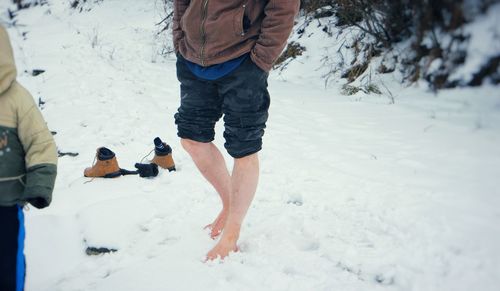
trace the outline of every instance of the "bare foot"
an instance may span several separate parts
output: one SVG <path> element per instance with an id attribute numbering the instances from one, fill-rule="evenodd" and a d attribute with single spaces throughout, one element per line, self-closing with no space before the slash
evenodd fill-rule
<path id="1" fill-rule="evenodd" d="M 217 244 L 207 253 L 206 260 L 213 260 L 218 258 L 223 259 L 228 256 L 229 252 L 235 252 L 239 251 L 237 244 L 240 232 L 240 226 L 238 225 L 228 224 L 230 225 L 226 225 L 224 232 L 221 238 Z"/>
<path id="2" fill-rule="evenodd" d="M 236 240 L 232 241 L 233 240 L 222 239 L 207 253 L 206 257 L 206 261 L 210 260 L 211 261 L 216 259 L 219 258 L 222 260 L 229 255 L 230 252 L 238 252 L 239 250 L 238 246 L 236 244 Z"/>
<path id="3" fill-rule="evenodd" d="M 206 228 L 203 229 L 207 229 L 207 228 L 211 230 L 210 235 L 211 238 L 214 239 L 219 236 L 222 232 L 227 219 L 228 212 L 224 209 L 223 209 L 214 221 L 214 222 L 204 227 Z"/>

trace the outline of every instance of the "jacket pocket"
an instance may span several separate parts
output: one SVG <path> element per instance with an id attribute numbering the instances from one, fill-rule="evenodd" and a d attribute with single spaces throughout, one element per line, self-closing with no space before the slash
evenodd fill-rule
<path id="1" fill-rule="evenodd" d="M 246 18 L 245 12 L 247 8 L 247 3 L 243 3 L 237 10 L 234 16 L 233 17 L 233 28 L 235 35 L 242 36 L 244 36 L 246 32 L 250 26 L 250 21 L 247 16 Z"/>

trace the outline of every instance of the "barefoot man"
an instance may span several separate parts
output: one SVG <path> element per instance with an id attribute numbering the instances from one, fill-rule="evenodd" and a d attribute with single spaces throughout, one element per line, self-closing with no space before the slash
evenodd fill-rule
<path id="1" fill-rule="evenodd" d="M 209 226 L 213 239 L 222 233 L 220 240 L 213 249 L 208 252 L 207 259 L 223 258 L 236 249 L 242 223 L 255 194 L 259 175 L 258 151 L 262 149 L 262 138 L 268 115 L 270 97 L 267 88 L 267 79 L 269 70 L 284 48 L 293 26 L 294 18 L 299 8 L 299 0 L 237 0 L 233 1 L 213 0 L 175 0 L 173 33 L 174 45 L 177 55 L 177 76 L 181 84 L 180 88 L 181 102 L 175 118 L 181 143 L 205 178 L 212 184 L 222 200 L 222 209 L 219 215 Z M 215 134 L 214 129 L 215 123 L 224 115 L 224 134 L 226 151 L 234 158 L 234 167 L 230 175 L 220 150 L 212 143 Z"/>

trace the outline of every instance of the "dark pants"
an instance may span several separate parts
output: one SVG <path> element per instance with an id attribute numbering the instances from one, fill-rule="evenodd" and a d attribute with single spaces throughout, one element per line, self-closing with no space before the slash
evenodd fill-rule
<path id="1" fill-rule="evenodd" d="M 24 227 L 24 215 L 21 207 L 17 206 L 4 207 L 0 205 L 0 291 L 20 291 L 24 290 L 25 272 L 24 243 L 25 232 Z"/>
<path id="2" fill-rule="evenodd" d="M 225 129 L 224 134 L 225 142 L 224 146 L 230 155 L 235 158 L 241 158 L 260 151 L 262 147 L 262 139 L 268 116 L 268 111 L 270 103 L 270 98 L 267 88 L 267 80 L 268 74 L 255 65 L 249 57 L 237 69 L 225 76 L 213 81 L 201 79 L 194 75 L 183 61 L 182 56 L 179 56 L 177 62 L 177 77 L 181 84 L 181 104 L 175 117 L 179 137 L 205 143 L 213 141 L 215 133 L 214 128 L 217 121 L 224 115 L 224 123 Z"/>

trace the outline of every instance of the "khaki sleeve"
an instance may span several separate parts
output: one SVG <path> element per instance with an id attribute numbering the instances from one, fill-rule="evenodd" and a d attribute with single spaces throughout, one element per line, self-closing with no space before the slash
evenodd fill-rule
<path id="1" fill-rule="evenodd" d="M 23 88 L 18 83 L 13 84 L 20 93 L 16 96 L 19 98 L 18 123 L 18 135 L 25 151 L 26 177 L 26 181 L 25 190 L 22 198 L 38 208 L 42 208 L 48 206 L 52 199 L 52 194 L 57 173 L 57 151 L 55 143 L 42 115 L 30 94 Z"/>
<path id="2" fill-rule="evenodd" d="M 16 71 L 13 53 L 9 38 L 6 30 L 0 25 L 0 94 L 6 91 L 10 87 L 11 83 L 15 80 L 17 72 Z"/>

